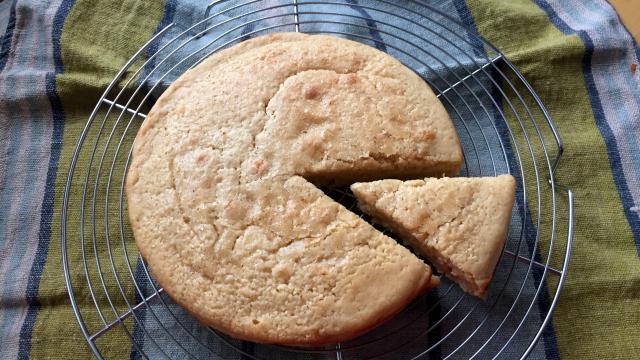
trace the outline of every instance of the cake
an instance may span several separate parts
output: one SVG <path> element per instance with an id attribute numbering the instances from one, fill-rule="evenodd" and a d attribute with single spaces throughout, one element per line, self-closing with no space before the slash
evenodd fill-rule
<path id="1" fill-rule="evenodd" d="M 126 190 L 129 218 L 137 247 L 165 292 L 203 323 L 238 338 L 257 342 L 309 346 L 344 341 L 366 332 L 403 309 L 408 303 L 438 283 L 429 266 L 409 251 L 325 195 L 315 185 L 341 185 L 390 177 L 403 178 L 457 173 L 462 163 L 462 151 L 452 122 L 432 91 L 420 77 L 391 57 L 369 46 L 330 36 L 281 33 L 255 38 L 218 52 L 178 78 L 158 99 L 137 133 L 126 181 Z"/>
<path id="2" fill-rule="evenodd" d="M 389 179 L 364 183 L 351 184 L 351 189 L 358 201 L 358 206 L 380 223 L 392 230 L 411 246 L 426 256 L 439 271 L 456 282 L 466 291 L 477 296 L 483 296 L 490 281 L 506 239 L 515 193 L 515 179 L 510 175 L 501 175 L 496 177 L 449 178 L 402 181 Z"/>

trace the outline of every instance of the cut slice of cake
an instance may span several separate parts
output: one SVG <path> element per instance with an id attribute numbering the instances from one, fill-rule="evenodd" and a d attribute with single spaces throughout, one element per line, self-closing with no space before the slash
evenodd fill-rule
<path id="1" fill-rule="evenodd" d="M 515 179 L 510 175 L 501 175 L 496 177 L 458 178 L 449 178 L 402 181 L 398 180 L 385 180 L 351 184 L 351 189 L 358 200 L 359 207 L 377 221 L 395 232 L 419 252 L 425 255 L 439 271 L 458 283 L 467 292 L 482 297 L 489 283 L 505 241 L 515 197 Z"/>

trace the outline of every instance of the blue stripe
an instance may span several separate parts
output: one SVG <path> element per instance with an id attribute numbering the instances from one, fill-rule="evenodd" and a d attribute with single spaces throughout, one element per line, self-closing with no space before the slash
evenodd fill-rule
<path id="1" fill-rule="evenodd" d="M 0 243 L 9 256 L 5 265 L 9 265 L 3 277 L 7 280 L 1 286 L 0 298 L 11 299 L 23 295 L 15 293 L 14 287 L 18 282 L 12 281 L 15 277 L 12 272 L 19 266 L 21 258 L 25 251 L 19 249 L 26 247 L 28 243 L 24 232 L 28 230 L 29 223 L 25 221 L 14 228 L 9 233 L 9 224 L 11 211 L 18 209 L 13 220 L 21 219 L 26 206 L 30 205 L 30 199 L 23 199 L 18 203 L 13 203 L 12 198 L 16 192 L 7 190 L 17 188 L 19 179 L 17 169 L 21 150 L 28 145 L 23 145 L 23 140 L 31 138 L 29 134 L 21 135 L 28 125 L 29 117 L 18 113 L 17 103 L 23 101 L 19 88 L 26 88 L 31 84 L 22 77 L 10 74 L 4 74 L 4 81 L 13 85 L 5 87 L 4 97 L 9 104 L 13 104 L 15 114 L 19 119 L 12 124 L 7 130 L 7 150 L 5 160 L 5 173 L 0 175 L 3 179 L 3 190 L 0 195 Z M 10 49 L 12 41 L 12 36 L 19 16 L 16 11 L 16 0 L 12 5 L 10 11 L 10 17 L 5 35 L 2 42 L 2 55 L 1 71 L 6 69 L 10 51 L 15 49 Z M 16 308 L 9 308 L 4 313 L 3 320 L 0 324 L 0 333 L 7 333 L 7 329 L 15 325 L 15 319 L 22 309 Z M 36 35 L 32 32 L 26 32 L 21 43 L 29 44 L 30 38 Z M 20 67 L 27 59 L 15 59 L 14 68 Z M 28 159 L 31 151 L 24 150 Z M 26 158 L 25 165 L 29 166 L 29 162 Z M 24 171 L 28 173 L 29 169 L 25 167 Z M 20 258 L 14 259 L 14 253 Z"/>
<path id="2" fill-rule="evenodd" d="M 599 72 L 600 78 L 608 79 L 607 88 L 611 92 L 623 88 L 629 89 L 633 93 L 633 89 L 637 89 L 637 81 L 631 76 L 622 76 L 622 84 L 615 80 L 613 80 L 616 74 L 613 66 L 599 66 Z M 606 53 L 613 52 L 612 56 L 607 56 L 610 58 L 621 58 L 620 50 L 626 52 L 630 44 L 633 48 L 633 42 L 624 42 L 624 32 L 618 31 L 623 29 L 607 24 L 606 25 L 611 32 L 615 41 L 622 43 L 617 46 L 611 44 L 611 49 L 599 48 L 600 51 Z M 610 110 L 609 119 L 622 119 L 621 126 L 626 127 L 631 127 L 632 120 L 628 116 L 631 112 L 630 108 L 639 105 L 626 102 Z M 628 149 L 640 149 L 640 144 L 636 132 L 618 132 L 617 137 L 619 144 L 626 144 Z M 599 23 L 587 14 L 583 15 L 580 10 L 576 10 L 572 7 L 562 10 L 571 13 L 572 19 L 581 24 L 593 24 L 592 28 L 597 31 Z M 627 165 L 627 171 L 631 168 L 636 169 L 640 169 L 640 158 L 636 157 L 626 158 L 633 163 Z M 602 7 L 588 8 L 593 13 L 606 15 L 612 9 L 606 9 Z M 629 63 L 622 65 L 623 61 L 618 61 L 616 65 L 621 66 L 624 70 L 628 70 L 630 65 Z M 611 101 L 611 94 L 605 91 L 603 99 Z M 591 2 L 590 5 L 596 6 L 597 2 Z M 596 46 L 592 40 L 594 50 Z M 634 174 L 627 174 L 627 176 L 634 176 Z M 598 39 L 598 34 L 593 36 Z M 598 40 L 606 40 L 601 37 Z M 582 6 L 588 7 L 586 3 Z M 619 98 L 617 95 L 613 98 Z"/>
<path id="3" fill-rule="evenodd" d="M 516 199 L 523 199 L 523 179 L 518 167 L 516 168 L 517 161 L 511 145 L 511 139 L 507 125 L 504 121 L 495 121 L 501 141 L 505 146 L 506 155 L 510 173 L 516 178 Z M 539 286 L 542 281 L 540 292 L 537 298 L 537 305 L 539 309 L 540 322 L 544 321 L 545 316 L 550 310 L 549 293 L 547 284 L 542 270 L 534 266 L 532 272 L 535 286 Z M 547 359 L 559 359 L 559 352 L 552 318 L 543 330 L 542 336 L 545 355 Z M 480 42 L 477 28 L 469 10 L 464 0 L 453 0 L 454 4 L 463 22 L 472 33 L 478 37 L 474 43 L 478 50 L 484 49 L 484 45 Z M 520 214 L 521 218 L 526 215 L 525 230 L 525 238 L 530 250 L 534 248 L 536 236 L 536 228 L 533 223 L 531 211 L 526 203 L 522 202 L 517 202 L 517 207 Z M 502 94 L 498 91 L 502 86 L 502 76 L 497 70 L 492 68 L 491 72 L 491 77 L 496 80 L 497 85 L 494 89 L 492 96 L 496 101 L 497 106 L 502 106 Z M 543 263 L 539 251 L 539 246 L 534 254 L 534 259 L 539 262 Z M 502 116 L 496 107 L 494 119 L 501 119 Z M 480 53 L 483 58 L 488 57 L 484 50 Z"/>
<path id="4" fill-rule="evenodd" d="M 163 13 L 163 16 L 157 26 L 155 30 L 154 35 L 158 33 L 163 29 L 173 22 L 176 10 L 177 4 L 177 0 L 167 0 Z M 149 58 L 158 51 L 161 41 L 158 39 L 149 45 L 145 53 L 145 57 Z M 143 78 L 151 72 L 155 68 L 157 59 L 158 58 L 154 58 L 149 61 L 145 67 L 144 72 L 145 76 L 141 76 Z"/>
<path id="5" fill-rule="evenodd" d="M 4 177 L 3 189 L 0 193 L 0 236 L 0 251 L 10 252 L 10 242 L 16 243 L 17 242 L 26 242 L 25 239 L 18 238 L 16 234 L 9 233 L 9 219 L 12 208 L 19 204 L 12 204 L 12 196 L 15 192 L 9 189 L 14 189 L 17 180 L 16 171 L 16 166 L 23 138 L 21 134 L 27 125 L 27 120 L 22 119 L 19 121 L 14 121 L 7 130 L 7 149 L 5 161 L 5 171 L 0 177 Z M 12 323 L 21 309 L 16 308 L 4 310 L 2 322 L 0 322 L 0 334 L 7 334 L 9 329 L 16 325 Z M 11 286 L 15 281 L 3 274 L 5 281 L 0 283 L 0 298 L 9 299 L 14 296 L 14 299 L 22 294 L 11 294 L 10 290 Z M 7 86 L 3 96 L 7 97 L 9 102 L 15 103 L 17 95 L 16 92 L 16 86 Z M 6 261 L 9 266 L 8 270 L 11 271 L 11 266 L 15 267 L 19 265 L 9 256 Z M 6 76 L 5 81 L 15 78 Z M 0 355 L 4 354 L 0 346 Z M 19 216 L 13 221 L 20 220 Z M 13 111 L 17 112 L 17 108 Z"/>
<path id="6" fill-rule="evenodd" d="M 501 140 L 505 145 L 510 172 L 516 179 L 516 199 L 522 199 L 524 194 L 523 183 L 523 179 L 519 168 L 515 167 L 518 162 L 511 146 L 511 139 L 508 127 L 504 121 L 495 121 Z M 533 276 L 535 286 L 540 286 L 540 282 L 543 283 L 537 298 L 537 302 L 541 323 L 550 309 L 549 294 L 546 281 L 542 276 L 543 270 L 532 265 L 531 271 Z M 546 359 L 559 359 L 559 352 L 552 319 L 551 319 L 543 331 L 542 336 L 544 350 Z M 532 214 L 527 204 L 518 200 L 517 206 L 520 217 L 526 216 L 525 229 L 525 240 L 530 250 L 534 248 L 536 237 L 536 228 L 533 222 Z M 491 76 L 495 79 L 499 86 L 502 86 L 502 76 L 497 70 L 493 69 Z M 499 106 L 502 105 L 502 96 L 496 88 L 493 96 Z M 534 260 L 544 264 L 546 261 L 542 259 L 539 253 L 539 245 L 534 255 Z M 495 119 L 500 119 L 502 116 L 498 114 Z"/>
<path id="7" fill-rule="evenodd" d="M 5 241 L 7 241 L 11 238 L 14 243 L 13 248 L 8 255 L 10 255 L 10 266 L 5 270 L 4 279 L 18 279 L 21 274 L 17 273 L 24 258 L 30 251 L 32 243 L 29 234 L 36 222 L 30 222 L 30 212 L 35 210 L 35 202 L 39 200 L 33 197 L 42 193 L 34 191 L 24 191 L 21 195 L 19 202 L 11 205 L 18 208 L 15 219 L 23 219 L 18 226 L 14 228 L 14 232 L 8 235 Z M 30 132 L 25 139 L 29 139 L 29 148 L 26 153 L 25 165 L 26 182 L 30 182 L 34 176 L 40 175 L 37 168 L 40 163 L 37 159 L 40 140 L 44 138 L 43 127 L 33 123 Z M 19 295 L 16 287 L 20 287 L 25 283 L 21 281 L 6 281 L 2 290 L 2 296 L 6 299 L 22 296 L 22 290 Z M 23 309 L 19 308 L 12 308 L 5 310 L 4 318 L 1 328 L 3 331 L 15 326 L 16 316 L 21 313 Z M 33 121 L 35 117 L 31 114 L 21 121 L 26 122 Z M 27 105 L 31 109 L 38 109 L 37 105 L 31 103 Z M 9 185 L 5 189 L 14 189 L 18 187 Z M 11 207 L 4 205 L 5 211 Z M 12 190 L 6 193 L 13 194 Z M 15 165 L 11 165 L 8 167 L 15 167 Z"/>
<path id="8" fill-rule="evenodd" d="M 9 20 L 4 35 L 0 41 L 0 72 L 3 71 L 8 59 L 14 31 L 16 23 L 16 6 L 17 0 L 14 0 L 10 10 Z"/>
<path id="9" fill-rule="evenodd" d="M 630 226 L 635 242 L 637 252 L 640 257 L 640 217 L 630 209 L 634 206 L 633 199 L 629 190 L 623 170 L 620 155 L 615 137 L 612 130 L 607 122 L 605 115 L 592 72 L 592 59 L 594 51 L 593 41 L 586 31 L 575 31 L 565 22 L 560 18 L 547 1 L 541 0 L 534 0 L 537 5 L 546 13 L 557 28 L 565 34 L 577 34 L 585 45 L 585 53 L 582 64 L 586 87 L 588 91 L 594 117 L 596 124 L 605 140 L 608 155 L 614 180 L 622 202 L 625 215 Z"/>
<path id="10" fill-rule="evenodd" d="M 381 36 L 377 28 L 377 24 L 376 23 L 368 12 L 359 5 L 357 0 L 347 0 L 347 3 L 351 4 L 350 7 L 359 13 L 365 20 L 365 22 L 369 28 L 369 32 L 372 37 L 375 41 L 374 45 L 376 49 L 385 52 L 387 51 L 386 45 L 385 45 Z"/>
<path id="11" fill-rule="evenodd" d="M 253 36 L 255 36 L 255 34 L 249 34 L 254 31 L 255 25 L 256 23 L 253 22 L 246 25 L 242 28 L 241 32 L 242 38 L 241 36 L 240 42 L 248 40 Z"/>
<path id="12" fill-rule="evenodd" d="M 6 163 L 6 170 L 4 174 L 0 174 L 4 179 L 4 189 L 12 189 L 15 187 L 14 183 L 19 180 L 16 172 L 20 151 L 23 147 L 23 140 L 30 137 L 28 135 L 23 137 L 21 134 L 27 126 L 27 120 L 22 121 L 14 121 L 12 126 L 9 126 L 8 133 L 9 144 L 7 144 Z M 14 65 L 5 75 L 4 81 L 13 84 L 13 86 L 7 86 L 4 95 L 6 102 L 15 104 L 22 100 L 20 98 L 22 94 L 18 92 L 19 87 L 28 86 L 25 81 L 21 81 L 20 77 L 25 75 L 16 75 L 16 71 L 11 71 L 17 68 L 21 71 L 21 64 L 24 64 L 28 59 L 24 58 L 15 58 Z M 0 209 L 0 234 L 4 233 L 7 226 L 12 208 L 18 204 L 11 204 L 11 199 L 14 194 L 10 191 L 4 191 L 0 196 L 0 202 L 3 206 Z M 10 20 L 11 32 L 12 34 L 20 14 L 15 11 L 17 0 L 12 6 L 12 14 L 14 18 Z M 33 31 L 27 31 L 22 34 L 21 43 L 29 44 L 29 40 L 36 35 Z M 12 41 L 11 37 L 5 37 L 3 45 L 10 47 Z M 4 70 L 10 53 L 7 52 L 2 65 L 2 70 Z M 12 237 L 12 234 L 7 234 L 6 242 Z M 31 53 L 25 51 L 23 55 L 29 55 Z M 16 50 L 7 48 L 7 51 Z M 13 241 L 19 241 L 15 237 Z"/>
<path id="13" fill-rule="evenodd" d="M 27 121 L 14 121 L 7 131 L 6 129 L 8 143 L 5 161 L 5 172 L 0 175 L 3 179 L 4 189 L 13 189 L 14 183 L 17 179 L 16 172 L 16 167 L 23 138 L 21 134 L 27 125 Z M 0 194 L 0 204 L 3 204 L 0 208 L 0 236 L 5 235 L 6 230 L 10 215 L 11 209 L 14 204 L 11 204 L 12 191 L 2 191 Z M 18 95 L 16 86 L 7 86 L 2 96 L 6 97 L 6 102 L 15 104 Z M 15 76 L 5 76 L 4 81 L 11 81 L 15 84 Z M 6 241 L 1 245 L 5 246 L 12 234 L 6 234 L 8 236 L 2 240 Z M 13 111 L 18 112 L 15 108 Z"/>
<path id="14" fill-rule="evenodd" d="M 9 57 L 7 52 L 3 65 L 4 81 L 14 86 L 6 86 L 4 96 L 14 108 L 15 115 L 17 120 L 7 129 L 8 137 L 7 151 L 5 161 L 6 170 L 4 174 L 0 174 L 4 179 L 4 189 L 18 189 L 28 178 L 27 174 L 32 174 L 34 149 L 37 145 L 32 133 L 26 132 L 29 127 L 34 131 L 35 125 L 27 111 L 27 107 L 34 107 L 25 102 L 25 94 L 34 93 L 34 83 L 24 74 L 16 76 L 17 72 L 23 69 L 28 57 L 32 55 L 31 42 L 38 35 L 33 31 L 22 32 L 20 44 L 9 50 L 14 52 L 15 59 L 12 68 L 5 68 Z M 30 223 L 21 215 L 28 211 L 27 207 L 31 205 L 32 191 L 23 194 L 19 202 L 13 203 L 14 191 L 1 191 L 0 196 L 0 236 L 4 250 L 8 252 L 7 268 L 3 276 L 6 281 L 2 285 L 0 298 L 10 299 L 23 296 L 16 293 L 15 286 L 19 284 L 14 274 L 19 266 L 29 244 L 26 234 L 29 230 Z M 5 311 L 0 327 L 0 333 L 5 333 L 9 329 L 15 326 L 15 319 L 24 309 L 15 308 Z M 11 33 L 15 28 L 16 24 L 27 16 L 24 11 L 16 10 L 16 3 L 12 3 L 12 10 L 14 18 L 10 19 Z M 10 46 L 12 41 L 11 37 L 5 37 L 6 45 Z M 19 224 L 9 225 L 9 221 L 23 220 Z M 18 165 L 24 166 L 23 171 L 19 173 Z M 26 47 L 28 51 L 18 51 L 21 47 Z M 21 160 L 21 152 L 25 154 Z M 17 110 L 22 107 L 24 112 Z M 15 214 L 11 217 L 13 210 Z"/>
<path id="15" fill-rule="evenodd" d="M 41 218 L 36 255 L 30 272 L 26 295 L 26 300 L 29 307 L 25 320 L 21 329 L 18 359 L 28 359 L 31 349 L 31 343 L 33 328 L 41 305 L 38 299 L 38 292 L 41 276 L 46 263 L 51 235 L 51 225 L 54 211 L 55 185 L 59 159 L 63 141 L 64 119 L 63 108 L 56 87 L 56 74 L 63 73 L 63 67 L 60 46 L 60 40 L 63 23 L 76 0 L 64 0 L 61 4 L 56 13 L 53 23 L 52 43 L 55 68 L 55 73 L 48 73 L 46 79 L 47 95 L 50 101 L 53 115 L 53 130 L 51 146 L 51 155 L 48 168 L 45 191 L 41 212 Z"/>
<path id="16" fill-rule="evenodd" d="M 456 10 L 461 21 L 476 36 L 467 36 L 470 34 L 466 34 L 467 39 L 473 46 L 472 50 L 477 57 L 486 58 L 486 55 L 483 50 L 484 49 L 484 45 L 480 39 L 478 33 L 478 31 L 472 16 L 464 0 L 452 0 L 453 4 Z"/>
<path id="17" fill-rule="evenodd" d="M 133 335 L 134 341 L 138 346 L 132 345 L 130 353 L 130 359 L 135 360 L 142 359 L 143 355 L 139 349 L 144 349 L 145 332 L 144 330 L 146 319 L 147 309 L 145 308 L 138 311 L 136 315 L 138 321 L 134 322 Z M 154 34 L 156 34 L 172 23 L 175 15 L 177 4 L 177 0 L 167 0 L 164 8 L 163 15 L 155 30 Z M 134 277 L 136 282 L 140 287 L 140 291 L 143 291 L 143 296 L 147 296 L 148 289 L 146 275 L 140 257 L 137 261 Z M 156 65 L 157 58 L 155 57 L 145 65 L 142 76 L 138 79 L 138 85 L 141 85 L 140 82 L 149 75 Z M 145 52 L 145 56 L 149 58 L 157 52 L 160 46 L 161 41 L 158 39 L 150 44 Z M 143 299 L 136 290 L 135 295 L 136 303 L 141 303 Z M 151 104 L 156 101 L 151 92 L 148 100 Z"/>
<path id="18" fill-rule="evenodd" d="M 144 345 L 144 325 L 146 318 L 147 308 L 136 311 L 137 320 L 135 323 L 132 336 L 134 341 L 141 350 Z M 146 275 L 141 260 L 138 259 L 134 275 L 136 283 L 140 286 L 140 290 L 143 294 L 143 296 L 147 296 L 147 284 Z M 130 360 L 138 360 L 143 359 L 142 353 L 138 349 L 137 347 L 132 345 L 130 356 Z M 135 296 L 136 303 L 140 303 L 143 301 L 143 297 L 136 291 Z"/>
<path id="19" fill-rule="evenodd" d="M 46 127 L 38 126 L 39 121 L 38 112 L 33 110 L 40 108 L 38 95 L 39 89 L 36 76 L 28 74 L 18 75 L 17 83 L 15 87 L 19 92 L 16 96 L 16 102 L 23 103 L 26 111 L 20 120 L 22 127 L 30 125 L 30 132 L 22 136 L 18 135 L 20 130 L 15 131 L 16 135 L 20 137 L 20 141 L 10 145 L 13 151 L 13 155 L 7 163 L 7 183 L 5 189 L 14 189 L 23 188 L 20 200 L 16 203 L 0 201 L 3 204 L 12 204 L 4 207 L 4 223 L 10 219 L 6 212 L 17 209 L 12 220 L 24 219 L 14 227 L 10 226 L 5 228 L 0 220 L 0 229 L 13 230 L 5 239 L 10 258 L 9 266 L 3 275 L 5 279 L 17 279 L 20 274 L 16 274 L 27 255 L 33 255 L 33 246 L 35 239 L 30 236 L 37 218 L 33 218 L 36 207 L 40 198 L 34 200 L 35 196 L 43 196 L 40 191 L 27 191 L 24 187 L 34 178 L 40 179 L 44 177 L 38 157 L 43 148 Z M 45 66 L 47 45 L 42 43 L 47 41 L 45 33 L 38 31 L 32 31 L 22 37 L 19 45 L 14 49 L 20 56 L 16 58 L 16 66 L 8 71 L 12 72 L 22 64 L 26 64 L 30 57 L 36 58 L 36 66 Z M 22 281 L 7 281 L 1 295 L 6 299 L 23 296 L 22 286 L 27 285 Z M 6 311 L 0 329 L 5 330 L 16 326 L 16 317 L 24 312 L 24 308 L 13 308 Z M 24 166 L 24 172 L 19 174 L 16 171 L 18 163 Z M 46 1 L 38 4 L 42 10 L 50 6 Z M 17 17 L 25 18 L 24 11 L 19 11 Z M 8 191 L 5 195 L 10 198 L 16 194 Z M 15 183 L 24 175 L 24 183 Z M 20 151 L 24 151 L 24 158 L 20 159 Z M 35 49 L 30 43 L 35 39 Z M 8 242 L 13 242 L 10 249 Z"/>
<path id="20" fill-rule="evenodd" d="M 627 149 L 640 149 L 640 144 L 638 140 L 638 135 L 634 131 L 618 134 L 618 141 L 608 124 L 600 96 L 595 84 L 595 79 L 593 75 L 591 62 L 595 48 L 593 40 L 586 31 L 578 31 L 585 34 L 584 44 L 589 55 L 588 60 L 583 62 L 583 72 L 587 74 L 586 85 L 590 95 L 596 98 L 591 102 L 595 112 L 596 105 L 601 115 L 601 120 L 607 129 L 599 127 L 607 144 L 611 143 L 612 147 L 607 149 L 612 168 L 612 172 L 622 201 L 626 216 L 633 233 L 638 254 L 640 257 L 640 214 L 630 210 L 633 206 L 640 205 L 635 202 L 626 182 L 626 177 L 617 143 L 627 144 Z M 613 108 L 613 114 L 610 114 L 612 121 L 626 119 L 630 122 L 625 125 L 632 129 L 634 119 L 629 118 L 628 104 Z M 632 76 L 623 76 L 623 84 L 610 81 L 606 84 L 614 91 L 625 86 L 629 89 L 637 89 L 637 83 Z M 614 35 L 618 40 L 623 42 L 623 47 L 626 51 L 628 45 L 632 45 L 637 54 L 638 49 L 633 37 L 629 35 L 631 40 L 629 43 L 624 43 L 622 33 L 617 31 L 617 26 L 610 26 L 614 31 Z M 627 158 L 627 171 L 631 167 L 631 173 L 626 176 L 638 176 L 632 169 L 640 169 L 640 162 L 637 157 Z M 601 68 L 602 72 L 600 76 L 606 78 L 613 78 L 613 73 L 608 66 Z M 574 18 L 583 24 L 590 20 L 575 12 Z M 592 11 L 599 13 L 614 10 L 601 7 Z M 619 177 L 622 184 L 617 184 Z M 571 33 L 577 32 L 570 28 Z M 634 164 L 629 164 L 630 159 Z M 596 6 L 596 2 L 590 4 Z M 627 68 L 628 64 L 622 67 Z"/>
<path id="21" fill-rule="evenodd" d="M 173 22 L 178 0 L 167 0 L 163 13 L 163 15 L 155 30 L 154 35 L 156 34 Z M 138 80 L 138 82 L 147 77 L 156 66 L 157 57 L 153 57 L 145 66 Z M 147 59 L 157 52 L 161 43 L 161 39 L 158 39 L 150 44 L 145 51 L 145 55 Z M 144 103 L 150 107 L 154 104 L 157 99 L 151 91 Z"/>

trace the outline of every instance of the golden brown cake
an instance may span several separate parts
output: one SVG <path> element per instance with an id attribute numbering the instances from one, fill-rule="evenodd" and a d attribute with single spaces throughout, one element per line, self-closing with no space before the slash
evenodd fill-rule
<path id="1" fill-rule="evenodd" d="M 458 283 L 464 290 L 477 296 L 483 296 L 491 278 L 505 241 L 515 196 L 515 180 L 510 174 L 496 177 L 458 178 L 449 178 L 402 181 L 398 180 L 385 180 L 352 184 L 351 188 L 358 201 L 359 207 L 379 222 L 395 232 L 417 250 L 426 256 L 439 271 Z"/>
<path id="2" fill-rule="evenodd" d="M 457 172 L 463 159 L 459 142 L 449 116 L 424 81 L 393 58 L 370 47 L 334 37 L 286 33 L 256 38 L 216 53 L 175 81 L 161 96 L 138 131 L 126 185 L 129 215 L 137 245 L 164 291 L 204 323 L 236 337 L 259 342 L 301 345 L 316 345 L 343 341 L 364 333 L 400 311 L 410 301 L 437 283 L 428 266 L 401 246 L 323 194 L 313 184 L 345 184 L 384 177 L 423 176 Z"/>

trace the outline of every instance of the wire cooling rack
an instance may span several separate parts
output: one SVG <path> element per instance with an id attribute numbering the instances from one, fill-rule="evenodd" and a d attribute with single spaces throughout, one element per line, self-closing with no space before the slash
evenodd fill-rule
<path id="1" fill-rule="evenodd" d="M 133 55 L 105 89 L 81 134 L 72 158 L 63 201 L 62 228 L 62 256 L 66 282 L 74 314 L 87 341 L 97 358 L 121 357 L 130 351 L 135 358 L 362 359 L 371 358 L 406 359 L 431 358 L 523 358 L 530 354 L 547 329 L 567 273 L 573 234 L 573 197 L 570 190 L 558 185 L 553 178 L 564 148 L 557 130 L 536 93 L 515 66 L 493 46 L 441 11 L 419 1 L 351 1 L 217 1 L 202 9 L 203 19 L 191 24 L 169 24 Z M 123 192 L 133 139 L 150 106 L 167 85 L 210 54 L 251 37 L 280 31 L 332 34 L 369 44 L 399 59 L 427 81 L 448 110 L 460 135 L 465 157 L 463 176 L 481 176 L 511 173 L 517 178 L 517 199 L 506 244 L 486 299 L 480 300 L 464 293 L 446 278 L 440 287 L 415 301 L 395 318 L 355 341 L 319 348 L 295 348 L 238 341 L 198 323 L 163 292 L 137 253 L 130 231 Z M 324 189 L 330 196 L 356 212 L 353 195 L 346 189 Z"/>

